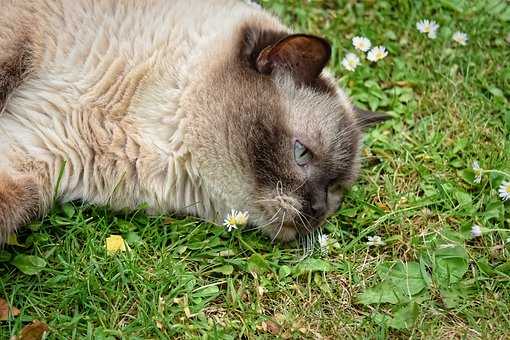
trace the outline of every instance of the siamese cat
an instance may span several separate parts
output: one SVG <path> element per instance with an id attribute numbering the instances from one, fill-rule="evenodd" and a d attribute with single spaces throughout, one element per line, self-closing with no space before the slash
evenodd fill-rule
<path id="1" fill-rule="evenodd" d="M 172 213 L 196 216 L 219 224 L 231 209 L 249 211 L 249 225 L 256 226 L 271 237 L 285 242 L 318 229 L 327 216 L 337 210 L 343 193 L 358 176 L 362 127 L 386 118 L 382 115 L 355 109 L 334 78 L 324 70 L 330 58 L 331 48 L 327 40 L 311 35 L 294 33 L 276 18 L 258 6 L 237 0 L 1 0 L 0 31 L 0 242 L 22 225 L 47 212 L 56 199 L 62 202 L 77 200 L 109 206 L 113 209 L 134 208 L 146 202 L 151 213 Z"/>

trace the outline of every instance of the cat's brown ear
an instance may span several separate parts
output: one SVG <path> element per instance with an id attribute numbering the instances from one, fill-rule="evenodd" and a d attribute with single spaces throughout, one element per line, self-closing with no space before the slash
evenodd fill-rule
<path id="1" fill-rule="evenodd" d="M 375 112 L 362 109 L 355 107 L 354 110 L 357 115 L 358 123 L 360 127 L 365 128 L 369 127 L 387 120 L 391 118 L 388 114 L 380 112 Z"/>
<path id="2" fill-rule="evenodd" d="M 302 82 L 309 83 L 317 78 L 330 59 L 331 53 L 331 49 L 330 45 L 325 39 L 311 35 L 299 34 L 294 34 L 286 37 L 271 45 L 264 48 L 257 57 L 256 62 L 256 69 L 263 74 L 271 74 L 274 69 L 281 68 L 286 68 L 292 71 L 294 75 Z"/>

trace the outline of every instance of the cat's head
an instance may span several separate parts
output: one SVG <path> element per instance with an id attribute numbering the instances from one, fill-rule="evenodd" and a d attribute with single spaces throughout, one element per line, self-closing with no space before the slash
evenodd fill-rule
<path id="1" fill-rule="evenodd" d="M 343 193 L 355 180 L 359 171 L 359 155 L 362 129 L 367 125 L 385 119 L 384 115 L 354 109 L 346 96 L 333 79 L 323 70 L 330 58 L 331 48 L 326 40 L 314 36 L 246 27 L 240 31 L 231 53 L 213 60 L 196 91 L 194 124 L 198 125 L 192 137 L 198 151 L 194 155 L 204 181 L 220 211 L 224 213 L 230 208 L 250 212 L 250 224 L 258 227 L 270 237 L 286 241 L 311 232 L 322 225 L 326 217 L 338 209 Z"/>

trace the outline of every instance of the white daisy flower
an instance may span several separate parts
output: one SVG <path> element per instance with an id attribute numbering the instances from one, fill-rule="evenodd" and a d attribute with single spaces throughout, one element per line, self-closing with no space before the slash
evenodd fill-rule
<path id="1" fill-rule="evenodd" d="M 429 38 L 434 39 L 437 37 L 437 31 L 439 27 L 439 26 L 435 21 L 431 20 L 420 20 L 416 25 L 417 29 L 422 33 L 427 33 Z"/>
<path id="2" fill-rule="evenodd" d="M 361 37 L 357 36 L 352 38 L 352 43 L 355 48 L 364 52 L 366 52 L 370 49 L 371 45 L 371 43 L 369 39 L 365 37 Z"/>
<path id="3" fill-rule="evenodd" d="M 359 67 L 360 61 L 360 60 L 358 56 L 356 54 L 352 53 L 347 53 L 347 54 L 342 61 L 342 64 L 345 69 L 352 72 L 353 71 L 355 70 L 358 65 Z"/>
<path id="4" fill-rule="evenodd" d="M 458 31 L 454 33 L 452 37 L 452 40 L 463 46 L 464 46 L 467 44 L 468 38 L 467 34 L 463 32 Z"/>
<path id="5" fill-rule="evenodd" d="M 248 221 L 249 216 L 247 211 L 243 212 L 237 211 L 233 209 L 232 209 L 230 213 L 229 213 L 224 221 L 223 225 L 226 227 L 228 232 L 230 232 L 234 229 L 236 229 L 240 226 L 246 225 Z"/>
<path id="6" fill-rule="evenodd" d="M 481 227 L 479 225 L 475 224 L 473 224 L 471 231 L 472 238 L 473 237 L 480 237 L 482 234 Z"/>
<path id="7" fill-rule="evenodd" d="M 386 243 L 382 240 L 380 236 L 368 236 L 367 239 L 368 239 L 367 244 L 369 246 L 384 246 Z"/>
<path id="8" fill-rule="evenodd" d="M 328 253 L 328 247 L 329 239 L 328 235 L 324 234 L 320 234 L 318 241 L 320 248 L 321 252 L 323 255 L 327 255 Z"/>
<path id="9" fill-rule="evenodd" d="M 499 194 L 500 198 L 504 201 L 510 200 L 510 181 L 504 181 L 500 186 L 498 192 L 499 190 Z"/>
<path id="10" fill-rule="evenodd" d="M 483 171 L 480 167 L 478 161 L 474 161 L 472 164 L 472 168 L 474 172 L 475 176 L 474 183 L 478 183 L 477 184 L 481 182 L 482 173 Z"/>
<path id="11" fill-rule="evenodd" d="M 367 58 L 369 61 L 376 62 L 386 57 L 388 54 L 384 46 L 378 46 L 373 48 L 368 52 L 367 57 Z"/>

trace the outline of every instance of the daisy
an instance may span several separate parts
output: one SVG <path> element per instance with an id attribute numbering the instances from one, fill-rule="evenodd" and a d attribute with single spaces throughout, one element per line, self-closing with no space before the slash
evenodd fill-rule
<path id="1" fill-rule="evenodd" d="M 356 54 L 352 53 L 347 53 L 347 54 L 342 61 L 342 64 L 345 69 L 352 72 L 352 70 L 353 72 L 360 63 L 360 60 L 358 56 Z"/>
<path id="2" fill-rule="evenodd" d="M 472 164 L 472 168 L 474 172 L 475 176 L 474 183 L 478 183 L 477 184 L 481 182 L 482 173 L 483 171 L 480 167 L 478 161 L 474 161 Z"/>
<path id="3" fill-rule="evenodd" d="M 499 190 L 499 194 L 500 198 L 504 201 L 510 200 L 510 181 L 505 181 L 500 185 Z"/>
<path id="4" fill-rule="evenodd" d="M 233 209 L 232 209 L 230 213 L 229 213 L 224 221 L 223 225 L 227 228 L 228 232 L 230 232 L 234 229 L 236 229 L 240 226 L 246 225 L 248 221 L 249 216 L 247 211 L 243 212 L 237 211 Z"/>
<path id="5" fill-rule="evenodd" d="M 371 45 L 371 43 L 369 39 L 365 37 L 361 37 L 357 36 L 352 38 L 352 43 L 355 48 L 364 52 L 366 52 L 370 49 Z"/>
<path id="6" fill-rule="evenodd" d="M 434 39 L 437 37 L 437 31 L 439 27 L 439 26 L 435 21 L 431 20 L 420 20 L 416 25 L 417 29 L 422 33 L 427 33 L 429 38 Z"/>
<path id="7" fill-rule="evenodd" d="M 388 54 L 384 46 L 378 46 L 373 48 L 368 52 L 367 57 L 367 58 L 369 61 L 376 62 L 386 57 Z"/>
<path id="8" fill-rule="evenodd" d="M 480 237 L 482 234 L 481 227 L 479 225 L 475 224 L 472 226 L 471 233 L 472 237 Z"/>
<path id="9" fill-rule="evenodd" d="M 324 234 L 320 234 L 318 241 L 320 248 L 322 254 L 327 255 L 328 251 L 328 244 L 329 240 L 328 236 Z"/>
<path id="10" fill-rule="evenodd" d="M 464 46 L 467 44 L 468 38 L 467 34 L 463 32 L 458 31 L 454 33 L 452 37 L 452 40 L 463 46 Z"/>
<path id="11" fill-rule="evenodd" d="M 369 246 L 384 246 L 386 243 L 382 240 L 380 236 L 368 236 L 367 239 L 368 239 L 367 244 Z"/>

